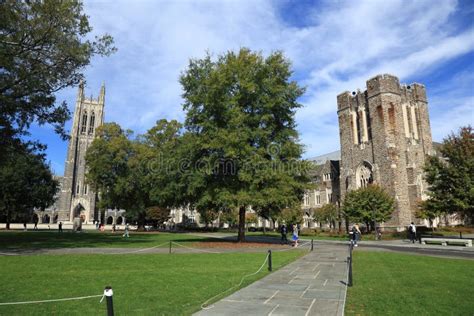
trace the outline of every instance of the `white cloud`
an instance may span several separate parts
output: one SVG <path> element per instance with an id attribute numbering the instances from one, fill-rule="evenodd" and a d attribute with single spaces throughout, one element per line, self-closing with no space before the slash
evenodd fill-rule
<path id="1" fill-rule="evenodd" d="M 270 1 L 150 1 L 87 2 L 85 8 L 96 33 L 109 33 L 114 36 L 119 52 L 108 58 L 94 58 L 92 67 L 87 69 L 88 86 L 96 95 L 103 80 L 107 83 L 106 120 L 119 122 L 122 126 L 142 132 L 152 126 L 155 120 L 162 118 L 183 120 L 181 90 L 178 79 L 190 59 L 202 57 L 207 50 L 216 54 L 246 46 L 254 50 L 262 50 L 265 54 L 280 48 L 292 60 L 296 76 L 308 89 L 302 100 L 304 107 L 296 116 L 302 141 L 307 147 L 307 157 L 339 149 L 339 137 L 336 116 L 336 95 L 345 90 L 364 89 L 366 80 L 377 73 L 391 72 L 405 81 L 422 72 L 428 73 L 442 63 L 474 50 L 473 29 L 457 31 L 451 20 L 458 7 L 455 1 L 415 1 L 360 1 L 328 2 L 313 8 L 307 8 L 306 27 L 297 27 L 282 19 L 280 2 Z M 472 105 L 464 93 L 453 108 L 452 115 L 462 118 Z M 441 124 L 436 116 L 432 118 L 433 128 L 446 131 L 459 122 L 455 119 Z M 74 93 L 64 94 L 72 103 Z"/>

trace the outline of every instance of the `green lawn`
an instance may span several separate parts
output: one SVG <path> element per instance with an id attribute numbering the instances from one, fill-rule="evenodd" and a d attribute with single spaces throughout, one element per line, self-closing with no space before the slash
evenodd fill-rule
<path id="1" fill-rule="evenodd" d="M 356 250 L 354 254 L 354 261 L 353 274 L 354 286 L 348 290 L 346 306 L 346 315 L 474 315 L 474 261 L 469 260 L 441 258 L 382 252 L 371 252 Z"/>
<path id="2" fill-rule="evenodd" d="M 8 232 L 2 231 L 0 234 L 0 249 L 29 249 L 52 248 L 68 248 L 91 247 L 101 248 L 102 247 L 112 248 L 131 247 L 143 248 L 144 247 L 151 247 L 171 241 L 189 242 L 204 241 L 207 239 L 196 236 L 186 234 L 170 233 L 130 233 L 130 238 L 123 238 L 122 233 L 118 232 L 114 234 L 107 232 L 86 231 L 81 233 L 74 233 L 70 231 L 66 231 L 62 233 L 43 231 L 34 232 L 36 231 L 20 232 L 16 231 Z M 211 238 L 207 241 L 216 241 Z"/>
<path id="3" fill-rule="evenodd" d="M 0 289 L 0 302 L 40 300 L 101 294 L 105 285 L 112 285 L 114 292 L 114 306 L 117 315 L 188 315 L 198 310 L 204 301 L 238 283 L 242 276 L 256 271 L 264 261 L 266 254 L 244 253 L 230 254 L 188 254 L 122 255 L 118 256 L 96 255 L 49 255 L 0 257 L 0 265 L 2 273 L 2 285 Z M 105 315 L 105 303 L 99 304 L 99 297 L 85 300 L 15 306 L 0 306 L 0 315 Z M 273 253 L 273 267 L 278 268 L 292 261 L 304 253 L 300 251 Z M 269 271 L 265 268 L 257 275 L 245 280 L 244 286 L 266 275 Z"/>

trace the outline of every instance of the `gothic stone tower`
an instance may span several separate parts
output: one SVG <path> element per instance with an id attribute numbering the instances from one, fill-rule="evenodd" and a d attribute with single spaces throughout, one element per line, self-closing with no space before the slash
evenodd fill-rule
<path id="1" fill-rule="evenodd" d="M 86 223 L 98 218 L 96 207 L 96 203 L 97 197 L 96 192 L 90 189 L 85 180 L 85 157 L 86 151 L 95 137 L 95 132 L 97 127 L 103 124 L 104 116 L 105 86 L 102 85 L 98 99 L 89 98 L 85 98 L 84 93 L 84 86 L 82 82 L 79 86 L 68 150 L 59 204 L 58 221 L 72 222 L 74 218 L 79 218 Z"/>
<path id="2" fill-rule="evenodd" d="M 367 80 L 367 90 L 363 92 L 344 92 L 337 96 L 341 151 L 341 195 L 342 201 L 347 191 L 363 187 L 372 182 L 381 186 L 396 199 L 396 208 L 391 220 L 384 225 L 400 227 L 408 225 L 411 221 L 415 221 L 414 212 L 417 201 L 424 198 L 427 186 L 423 179 L 423 167 L 426 155 L 432 154 L 432 142 L 425 87 L 420 84 L 400 85 L 398 77 L 386 74 Z"/>

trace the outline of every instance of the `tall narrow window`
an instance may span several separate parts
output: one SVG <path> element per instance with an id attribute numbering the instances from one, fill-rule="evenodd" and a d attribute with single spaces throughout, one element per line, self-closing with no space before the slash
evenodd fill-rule
<path id="1" fill-rule="evenodd" d="M 80 192 L 80 186 L 78 183 L 76 189 L 76 194 L 79 194 Z"/>
<path id="2" fill-rule="evenodd" d="M 87 121 L 87 111 L 84 111 L 82 116 L 81 129 L 81 134 L 85 134 L 86 133 Z"/>
<path id="3" fill-rule="evenodd" d="M 90 117 L 89 126 L 88 134 L 91 135 L 93 134 L 94 130 L 95 119 L 95 115 L 94 112 L 92 112 Z"/>

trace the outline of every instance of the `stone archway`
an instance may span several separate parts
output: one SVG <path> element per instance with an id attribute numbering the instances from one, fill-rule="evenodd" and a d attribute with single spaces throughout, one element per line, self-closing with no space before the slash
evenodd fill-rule
<path id="1" fill-rule="evenodd" d="M 123 217 L 121 216 L 119 216 L 116 221 L 117 226 L 118 225 L 122 225 L 123 221 Z"/>
<path id="2" fill-rule="evenodd" d="M 49 225 L 50 221 L 50 216 L 47 214 L 45 214 L 42 218 L 42 223 L 48 223 Z"/>
<path id="3" fill-rule="evenodd" d="M 357 168 L 356 173 L 356 184 L 357 188 L 364 188 L 373 183 L 373 168 L 372 166 L 369 162 L 365 161 Z"/>

